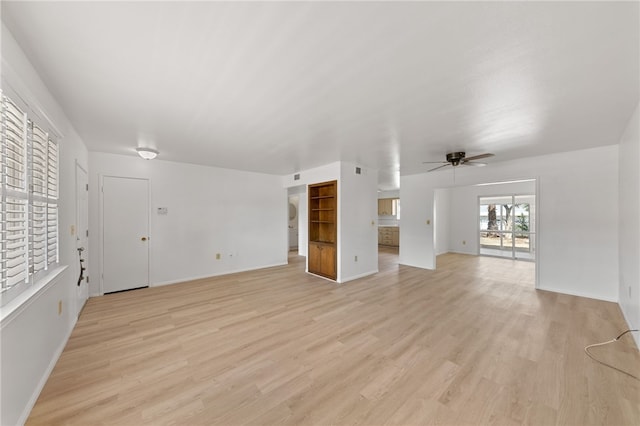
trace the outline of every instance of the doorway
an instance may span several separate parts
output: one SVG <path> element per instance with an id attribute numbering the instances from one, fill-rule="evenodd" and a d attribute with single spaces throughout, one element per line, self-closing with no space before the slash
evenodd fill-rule
<path id="1" fill-rule="evenodd" d="M 287 213 L 287 243 L 288 251 L 296 252 L 300 256 L 307 256 L 308 225 L 307 220 L 307 206 L 306 185 L 301 185 L 287 188 L 287 200 L 288 204 Z"/>
<path id="2" fill-rule="evenodd" d="M 292 195 L 288 197 L 288 231 L 289 229 L 288 241 L 289 251 L 297 251 L 299 246 L 299 228 L 298 224 L 299 220 L 299 195 Z"/>
<path id="3" fill-rule="evenodd" d="M 88 266 L 86 263 L 89 257 L 87 251 L 89 247 L 88 240 L 89 235 L 88 226 L 88 177 L 87 172 L 80 164 L 76 162 L 76 220 L 75 227 L 77 258 L 77 264 L 76 309 L 76 315 L 79 316 L 88 298 L 88 290 L 89 278 L 86 273 Z"/>
<path id="4" fill-rule="evenodd" d="M 524 195 L 510 195 L 479 197 L 479 255 L 503 257 L 519 260 L 536 261 L 535 204 L 535 195 L 526 194 Z"/>
<path id="5" fill-rule="evenodd" d="M 103 239 L 102 290 L 103 294 L 149 286 L 149 183 L 147 179 L 105 176 L 102 181 Z"/>

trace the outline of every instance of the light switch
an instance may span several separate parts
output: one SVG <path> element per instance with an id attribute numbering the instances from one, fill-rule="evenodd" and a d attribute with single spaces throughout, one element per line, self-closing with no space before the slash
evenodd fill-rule
<path id="1" fill-rule="evenodd" d="M 430 221 L 429 218 L 426 222 L 427 225 L 430 225 Z"/>

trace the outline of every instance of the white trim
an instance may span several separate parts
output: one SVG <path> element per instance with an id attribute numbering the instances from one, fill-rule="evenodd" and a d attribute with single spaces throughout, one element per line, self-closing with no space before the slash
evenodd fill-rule
<path id="1" fill-rule="evenodd" d="M 433 261 L 434 267 L 432 268 L 428 268 L 424 266 L 413 263 L 407 262 L 399 262 L 399 265 L 407 266 L 419 269 L 426 270 L 436 270 L 435 263 L 436 265 L 436 260 L 434 256 L 434 263 Z M 469 254 L 467 253 L 460 253 L 463 254 Z"/>
<path id="2" fill-rule="evenodd" d="M 588 293 L 577 292 L 562 290 L 551 287 L 542 286 L 535 289 L 540 290 L 547 291 L 555 293 L 568 295 L 572 296 L 583 297 L 591 299 L 612 302 L 617 304 L 618 300 L 615 298 L 608 298 Z"/>
<path id="3" fill-rule="evenodd" d="M 54 269 L 44 277 L 28 287 L 5 305 L 0 308 L 0 328 L 4 328 L 8 324 L 36 300 L 44 294 L 57 280 L 68 267 L 68 265 L 62 265 Z"/>
<path id="4" fill-rule="evenodd" d="M 623 317 L 629 329 L 637 329 L 639 326 L 633 323 L 627 315 L 622 305 L 618 302 L 619 307 L 623 315 Z M 633 339 L 636 345 L 636 349 L 640 349 L 640 333 L 631 333 L 633 337 Z"/>
<path id="5" fill-rule="evenodd" d="M 379 271 L 380 270 L 377 269 L 370 271 L 342 279 L 339 283 L 344 283 L 368 276 L 373 275 L 379 272 Z"/>
<path id="6" fill-rule="evenodd" d="M 449 250 L 446 252 L 442 254 L 444 254 L 451 253 L 463 255 L 477 256 L 481 256 L 479 254 L 472 252 L 466 252 L 455 250 Z M 488 257 L 492 257 L 494 256 L 490 256 Z M 508 258 L 503 258 L 506 259 Z"/>
<path id="7" fill-rule="evenodd" d="M 280 263 L 250 268 L 232 270 L 210 275 L 183 278 L 178 280 L 174 280 L 166 281 L 150 284 L 149 287 L 157 287 L 169 285 L 178 284 L 199 280 L 211 278 L 238 273 L 270 268 L 274 267 L 285 266 L 289 264 L 286 262 L 284 263 Z"/>

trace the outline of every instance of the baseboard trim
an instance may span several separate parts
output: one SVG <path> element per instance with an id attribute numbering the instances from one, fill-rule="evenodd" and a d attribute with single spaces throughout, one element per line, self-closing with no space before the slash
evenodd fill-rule
<path id="1" fill-rule="evenodd" d="M 586 293 L 569 291 L 562 289 L 544 286 L 539 286 L 536 290 L 542 290 L 562 294 L 587 298 L 597 300 L 612 302 L 617 304 L 618 300 L 615 298 L 608 298 Z"/>
<path id="2" fill-rule="evenodd" d="M 278 263 L 256 267 L 232 270 L 219 273 L 211 275 L 207 275 L 191 277 L 187 277 L 176 280 L 164 281 L 150 284 L 149 287 L 158 287 L 168 285 L 178 284 L 193 281 L 217 277 L 227 275 L 238 273 L 270 268 L 274 267 L 283 266 L 289 264 L 286 262 Z"/>
<path id="3" fill-rule="evenodd" d="M 344 283 L 355 280 L 361 278 L 367 277 L 368 276 L 373 275 L 379 272 L 380 271 L 376 269 L 376 270 L 369 271 L 364 273 L 344 278 L 338 283 Z"/>
<path id="4" fill-rule="evenodd" d="M 632 322 L 634 321 L 630 321 L 629 317 L 620 303 L 618 303 L 618 305 L 625 321 L 627 325 L 628 329 L 636 329 L 640 328 L 640 325 L 637 325 Z M 637 350 L 640 350 L 640 333 L 630 333 L 633 337 L 636 347 Z"/>

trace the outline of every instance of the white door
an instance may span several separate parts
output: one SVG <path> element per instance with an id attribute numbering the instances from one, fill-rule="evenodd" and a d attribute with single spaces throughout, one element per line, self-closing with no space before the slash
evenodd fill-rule
<path id="1" fill-rule="evenodd" d="M 76 163 L 76 220 L 75 229 L 77 256 L 76 267 L 77 274 L 76 299 L 76 313 L 78 317 L 88 298 L 88 289 L 89 281 L 87 273 L 88 269 L 88 238 L 89 234 L 88 227 L 88 178 L 87 173 L 80 165 Z"/>
<path id="2" fill-rule="evenodd" d="M 149 286 L 149 182 L 145 179 L 126 178 L 105 176 L 103 180 L 102 192 L 103 204 L 103 258 L 102 287 L 103 293 L 107 293 Z"/>

